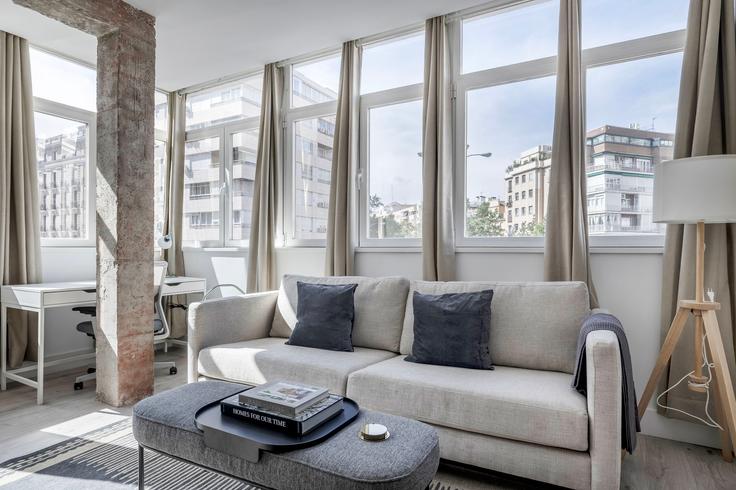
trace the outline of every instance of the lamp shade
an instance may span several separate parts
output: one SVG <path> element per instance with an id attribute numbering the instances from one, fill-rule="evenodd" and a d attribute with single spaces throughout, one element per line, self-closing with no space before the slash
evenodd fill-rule
<path id="1" fill-rule="evenodd" d="M 671 160 L 655 165 L 654 174 L 653 221 L 663 223 L 673 223 L 692 224 L 701 221 L 708 223 L 736 223 L 736 155 L 712 155 Z"/>

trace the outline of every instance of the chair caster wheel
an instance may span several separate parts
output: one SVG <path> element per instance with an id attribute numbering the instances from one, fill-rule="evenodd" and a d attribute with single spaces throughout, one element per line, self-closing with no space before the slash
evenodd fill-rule
<path id="1" fill-rule="evenodd" d="M 74 385 L 74 389 L 75 391 L 79 391 L 83 389 L 84 387 L 83 382 L 75 382 Z"/>
<path id="2" fill-rule="evenodd" d="M 96 373 L 96 368 L 88 368 L 87 371 L 88 374 L 91 374 Z"/>
<path id="3" fill-rule="evenodd" d="M 176 375 L 178 372 L 177 368 L 175 367 L 171 367 L 169 371 L 170 375 Z"/>

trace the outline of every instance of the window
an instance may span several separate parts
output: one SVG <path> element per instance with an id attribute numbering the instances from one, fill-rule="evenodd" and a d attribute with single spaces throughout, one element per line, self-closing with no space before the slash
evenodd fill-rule
<path id="1" fill-rule="evenodd" d="M 184 226 L 183 245 L 188 247 L 247 246 L 249 238 L 258 141 L 262 80 L 262 73 L 208 88 L 187 95 L 187 127 L 185 153 Z"/>
<path id="2" fill-rule="evenodd" d="M 34 97 L 43 99 L 90 112 L 96 112 L 96 71 L 92 68 L 31 47 L 30 52 L 31 69 L 33 92 Z"/>
<path id="3" fill-rule="evenodd" d="M 90 213 L 87 171 L 89 164 L 89 144 L 90 126 L 89 122 L 77 121 L 36 111 L 35 118 L 38 172 L 43 175 L 52 172 L 52 186 L 44 185 L 44 178 L 39 178 L 39 189 L 40 213 L 42 222 L 50 215 L 59 223 L 68 222 L 69 226 L 62 226 L 41 230 L 41 239 L 48 244 L 47 239 L 66 239 L 85 240 L 90 239 Z M 73 177 L 75 172 L 78 177 L 76 183 Z"/>
<path id="4" fill-rule="evenodd" d="M 424 30 L 374 42 L 365 46 L 361 75 L 360 196 L 360 242 L 362 246 L 401 245 L 417 246 L 420 242 L 422 222 L 422 97 Z"/>
<path id="5" fill-rule="evenodd" d="M 230 232 L 230 240 L 242 242 L 243 244 L 249 240 L 250 232 L 252 204 L 255 174 L 259 131 L 257 127 L 232 134 L 232 179 L 231 196 L 232 222 Z"/>
<path id="6" fill-rule="evenodd" d="M 209 127 L 253 117 L 259 117 L 260 111 L 262 84 L 262 75 L 255 75 L 250 77 L 187 95 L 187 104 L 186 127 L 187 131 L 202 128 Z"/>
<path id="7" fill-rule="evenodd" d="M 336 104 L 341 58 L 339 52 L 319 58 L 286 66 L 291 82 L 287 99 L 291 101 L 285 117 L 286 131 L 285 186 L 290 191 L 285 194 L 285 241 L 287 245 L 304 246 L 322 246 L 326 237 L 331 180 Z"/>
<path id="8" fill-rule="evenodd" d="M 163 236 L 165 218 L 164 214 L 165 208 L 165 196 L 167 191 L 166 187 L 167 185 L 165 171 L 166 173 L 166 141 L 156 140 L 154 147 L 154 233 L 154 237 L 157 243 L 159 237 Z M 155 247 L 159 246 L 155 242 Z"/>
<path id="9" fill-rule="evenodd" d="M 41 242 L 43 246 L 73 245 L 93 245 L 94 227 L 95 173 L 90 170 L 95 163 L 95 144 L 96 72 L 90 68 L 31 47 L 30 52 L 34 100 L 37 161 L 38 175 Z"/>
<path id="10" fill-rule="evenodd" d="M 421 100 L 370 108 L 368 115 L 368 164 L 369 174 L 367 193 L 369 197 L 368 220 L 369 218 L 368 238 L 419 238 L 421 234 L 422 167 L 421 162 L 422 129 L 421 124 L 422 104 Z"/>
<path id="11" fill-rule="evenodd" d="M 407 36 L 385 42 L 381 42 L 366 46 L 363 51 L 362 60 L 361 94 L 365 94 L 415 84 L 422 83 L 423 79 L 424 45 L 424 33 L 413 33 Z M 397 64 L 397 59 L 402 61 Z"/>
<path id="12" fill-rule="evenodd" d="M 592 243 L 605 237 L 609 240 L 634 236 L 652 236 L 652 244 L 661 245 L 664 227 L 652 221 L 653 166 L 674 156 L 670 142 L 674 140 L 675 124 L 688 2 L 684 0 L 655 0 L 648 2 L 601 0 L 584 0 L 582 14 L 584 47 L 596 47 L 583 53 L 587 62 L 586 81 L 586 160 L 588 220 Z M 609 48 L 609 43 L 618 43 L 615 48 Z"/>
<path id="13" fill-rule="evenodd" d="M 582 0 L 582 38 L 583 48 L 595 47 L 654 35 L 668 33 L 686 28 L 689 0 Z"/>
<path id="14" fill-rule="evenodd" d="M 456 160 L 460 166 L 457 179 L 457 212 L 462 213 L 456 220 L 458 243 L 468 245 L 492 242 L 497 237 L 522 236 L 538 236 L 544 233 L 547 191 L 551 161 L 555 92 L 554 59 L 557 43 L 557 23 L 549 20 L 558 18 L 559 1 L 542 1 L 521 4 L 460 20 L 462 68 L 457 75 L 457 122 L 458 140 Z M 477 203 L 469 196 L 488 196 L 486 203 Z"/>
<path id="15" fill-rule="evenodd" d="M 291 107 L 302 107 L 336 100 L 338 91 L 341 59 L 340 55 L 334 55 L 326 58 L 294 65 L 292 65 Z"/>
<path id="16" fill-rule="evenodd" d="M 537 2 L 530 5 L 523 3 L 495 12 L 462 20 L 462 73 L 469 73 L 542 58 L 555 56 L 558 40 L 557 36 L 559 11 L 558 0 Z"/>
<path id="17" fill-rule="evenodd" d="M 294 136 L 296 141 L 302 144 L 294 144 L 294 161 L 298 172 L 295 178 L 295 194 L 296 198 L 294 204 L 295 228 L 295 239 L 324 239 L 327 229 L 327 217 L 329 202 L 333 138 L 318 129 L 327 125 L 334 126 L 335 116 L 326 116 L 320 118 L 301 120 L 294 122 Z"/>
<path id="18" fill-rule="evenodd" d="M 183 243 L 190 245 L 196 245 L 216 244 L 220 239 L 220 233 L 218 228 L 220 203 L 219 195 L 220 169 L 220 138 L 212 137 L 199 140 L 187 141 L 185 145 L 184 197 L 183 201 L 184 227 L 182 238 Z"/>

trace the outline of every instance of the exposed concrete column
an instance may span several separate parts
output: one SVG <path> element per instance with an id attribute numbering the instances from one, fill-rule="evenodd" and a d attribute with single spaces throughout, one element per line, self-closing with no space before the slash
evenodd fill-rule
<path id="1" fill-rule="evenodd" d="M 131 404 L 153 393 L 153 262 L 154 176 L 153 156 L 154 140 L 154 116 L 155 30 L 153 17 L 119 0 L 13 0 L 18 4 L 96 36 L 98 40 L 97 55 L 97 185 L 96 193 L 97 301 L 97 395 L 101 401 L 116 406 Z"/>

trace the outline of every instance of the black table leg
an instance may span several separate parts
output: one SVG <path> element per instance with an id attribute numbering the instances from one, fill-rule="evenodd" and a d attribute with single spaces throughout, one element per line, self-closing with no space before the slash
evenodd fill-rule
<path id="1" fill-rule="evenodd" d="M 142 445 L 138 445 L 138 490 L 144 490 L 144 449 Z"/>

